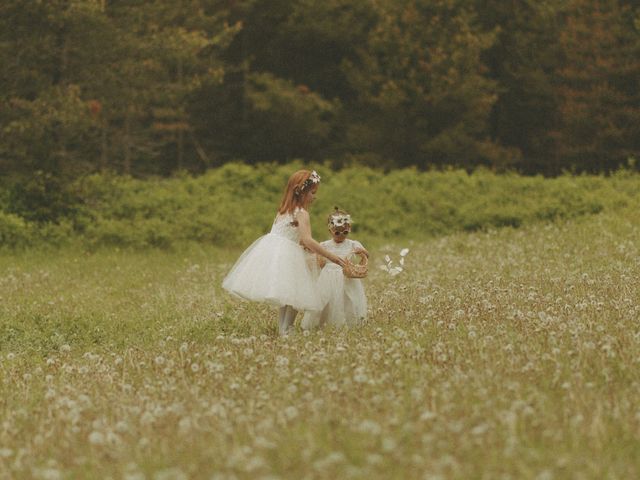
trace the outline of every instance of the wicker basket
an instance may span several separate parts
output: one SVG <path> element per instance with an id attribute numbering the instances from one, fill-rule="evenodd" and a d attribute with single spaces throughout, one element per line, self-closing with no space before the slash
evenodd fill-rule
<path id="1" fill-rule="evenodd" d="M 346 277 L 351 278 L 366 278 L 368 271 L 368 259 L 366 255 L 358 253 L 359 254 L 354 254 L 348 258 L 344 267 L 343 268 L 343 272 Z"/>

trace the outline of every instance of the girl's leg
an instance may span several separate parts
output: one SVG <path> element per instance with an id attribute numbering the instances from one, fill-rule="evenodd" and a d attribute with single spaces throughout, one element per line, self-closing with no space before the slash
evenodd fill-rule
<path id="1" fill-rule="evenodd" d="M 289 306 L 287 306 L 287 311 L 285 315 L 286 320 L 287 330 L 291 329 L 293 327 L 296 316 L 298 312 L 293 307 Z"/>
<path id="2" fill-rule="evenodd" d="M 279 335 L 282 336 L 287 335 L 294 323 L 295 318 L 297 314 L 297 310 L 292 307 L 288 305 L 279 308 Z"/>
<path id="3" fill-rule="evenodd" d="M 288 307 L 287 306 L 283 306 L 279 308 L 279 335 L 281 336 L 286 335 L 287 331 L 286 319 L 286 315 Z"/>

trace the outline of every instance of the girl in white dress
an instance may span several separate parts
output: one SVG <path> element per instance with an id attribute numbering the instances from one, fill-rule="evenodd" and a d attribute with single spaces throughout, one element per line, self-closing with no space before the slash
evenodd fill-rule
<path id="1" fill-rule="evenodd" d="M 223 281 L 222 286 L 232 294 L 247 300 L 265 302 L 279 306 L 279 335 L 286 335 L 292 327 L 298 310 L 320 310 L 322 306 L 313 275 L 313 262 L 305 249 L 325 258 L 340 266 L 344 265 L 345 261 L 335 253 L 329 251 L 312 238 L 309 214 L 306 209 L 313 202 L 320 183 L 320 176 L 314 171 L 300 170 L 290 177 L 270 233 L 259 238 L 244 251 Z"/>
<path id="2" fill-rule="evenodd" d="M 366 319 L 367 311 L 367 301 L 362 282 L 359 278 L 349 278 L 345 276 L 341 267 L 334 264 L 325 264 L 322 258 L 318 258 L 319 264 L 323 266 L 317 281 L 317 286 L 322 302 L 322 310 L 306 311 L 302 321 L 302 329 L 310 329 L 326 325 L 330 325 L 338 327 L 358 325 Z M 334 211 L 328 218 L 328 227 L 333 239 L 322 242 L 320 245 L 330 252 L 346 260 L 354 254 L 362 254 L 368 257 L 368 253 L 361 243 L 355 240 L 347 238 L 351 230 L 351 217 L 347 212 L 340 210 L 336 207 Z"/>

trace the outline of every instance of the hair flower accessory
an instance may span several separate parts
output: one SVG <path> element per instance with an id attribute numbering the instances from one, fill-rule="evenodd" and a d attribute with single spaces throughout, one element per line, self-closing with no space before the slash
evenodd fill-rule
<path id="1" fill-rule="evenodd" d="M 341 227 L 345 225 L 351 225 L 351 218 L 349 214 L 345 214 L 339 213 L 341 214 L 334 214 L 329 217 L 329 221 L 328 223 L 330 227 Z"/>
<path id="2" fill-rule="evenodd" d="M 299 188 L 297 186 L 294 195 L 299 195 L 305 192 L 310 189 L 314 185 L 319 184 L 321 179 L 320 175 L 314 170 L 313 170 L 310 175 L 302 184 Z"/>
<path id="3" fill-rule="evenodd" d="M 307 190 L 314 185 L 319 184 L 321 179 L 321 178 L 318 173 L 314 170 L 313 170 L 309 178 L 303 182 L 302 187 L 302 191 L 306 191 Z"/>

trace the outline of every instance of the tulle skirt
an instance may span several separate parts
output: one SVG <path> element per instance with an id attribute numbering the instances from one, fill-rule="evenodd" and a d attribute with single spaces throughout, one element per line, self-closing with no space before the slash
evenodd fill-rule
<path id="1" fill-rule="evenodd" d="M 334 264 L 327 263 L 320 273 L 317 282 L 317 287 L 321 299 L 322 307 L 321 311 L 306 311 L 302 321 L 302 329 L 310 329 L 325 325 L 331 325 L 336 327 L 360 325 L 366 318 L 367 312 L 367 301 L 363 285 L 361 280 L 345 277 L 340 267 Z"/>
<path id="2" fill-rule="evenodd" d="M 269 303 L 278 306 L 289 305 L 298 310 L 320 310 L 322 306 L 315 283 L 314 272 L 315 258 L 312 254 L 306 253 L 300 245 L 285 237 L 274 233 L 270 233 L 261 237 L 245 250 L 223 281 L 222 286 L 231 293 L 246 300 Z"/>

